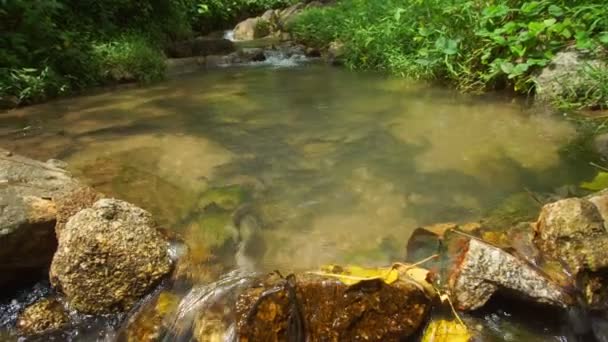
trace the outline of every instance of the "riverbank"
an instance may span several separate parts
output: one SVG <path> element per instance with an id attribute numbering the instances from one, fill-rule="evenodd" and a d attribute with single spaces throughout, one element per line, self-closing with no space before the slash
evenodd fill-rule
<path id="1" fill-rule="evenodd" d="M 309 9 L 295 20 L 290 30 L 296 39 L 308 45 L 327 49 L 331 46 L 341 46 L 344 63 L 350 68 L 364 70 L 380 70 L 414 79 L 437 80 L 467 92 L 491 91 L 498 89 L 508 89 L 524 95 L 536 94 L 538 100 L 562 109 L 606 108 L 608 104 L 608 69 L 605 63 L 608 35 L 607 9 L 603 1 L 551 2 L 520 2 L 498 1 L 491 4 L 466 1 L 445 2 L 440 0 L 419 2 L 394 0 L 378 2 L 343 0 L 330 7 Z"/>
<path id="2" fill-rule="evenodd" d="M 113 1 L 100 1 L 87 5 L 77 1 L 60 0 L 46 2 L 34 8 L 25 2 L 18 1 L 7 4 L 0 13 L 0 40 L 2 47 L 0 58 L 0 108 L 11 108 L 17 106 L 42 102 L 93 87 L 129 82 L 149 83 L 164 78 L 166 69 L 165 58 L 174 43 L 188 40 L 215 30 L 231 27 L 241 19 L 260 13 L 269 8 L 284 7 L 291 3 L 286 0 L 235 1 L 228 3 L 210 0 L 125 1 L 117 4 Z"/>

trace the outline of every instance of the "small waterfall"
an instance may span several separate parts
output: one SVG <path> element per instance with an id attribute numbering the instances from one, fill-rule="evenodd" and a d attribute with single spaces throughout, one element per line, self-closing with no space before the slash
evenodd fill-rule
<path id="1" fill-rule="evenodd" d="M 252 281 L 255 274 L 245 273 L 241 270 L 235 270 L 227 274 L 217 281 L 212 283 L 195 287 L 190 290 L 182 299 L 176 311 L 172 322 L 170 325 L 172 331 L 177 332 L 178 336 L 190 331 L 194 326 L 197 315 L 209 309 L 218 303 L 229 303 L 235 301 L 239 291 L 248 285 Z M 232 322 L 223 333 L 225 342 L 230 342 L 234 341 L 236 332 L 234 322 Z"/>
<path id="2" fill-rule="evenodd" d="M 234 42 L 235 41 L 234 36 L 234 30 L 225 30 L 224 33 L 223 38 Z"/>

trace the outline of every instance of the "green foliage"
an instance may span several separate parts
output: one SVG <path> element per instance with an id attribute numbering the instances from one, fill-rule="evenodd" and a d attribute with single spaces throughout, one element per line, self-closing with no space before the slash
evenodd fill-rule
<path id="1" fill-rule="evenodd" d="M 0 99 L 14 99 L 9 102 L 26 103 L 35 102 L 108 81 L 108 69 L 120 72 L 129 71 L 137 80 L 148 81 L 159 78 L 159 73 L 163 71 L 161 48 L 167 41 L 186 37 L 190 34 L 191 24 L 189 13 L 194 4 L 193 0 L 40 0 L 34 4 L 27 0 L 0 0 L 0 88 Z M 125 36 L 122 32 L 146 32 L 137 38 L 132 34 Z"/>
<path id="2" fill-rule="evenodd" d="M 383 1 L 341 0 L 333 7 L 309 10 L 299 17 L 291 28 L 297 39 L 316 45 L 326 45 L 333 40 L 340 40 L 346 44 L 346 62 L 349 67 L 360 69 L 378 69 L 413 78 L 436 79 L 446 80 L 465 90 L 478 90 L 508 87 L 524 93 L 533 89 L 532 74 L 547 64 L 556 52 L 568 46 L 573 46 L 592 55 L 602 55 L 608 45 L 608 9 L 603 0 L 520 1 L 512 0 L 387 0 Z"/>
<path id="3" fill-rule="evenodd" d="M 579 74 L 576 77 L 576 82 L 565 80 L 563 82 L 563 91 L 556 104 L 560 108 L 565 110 L 578 109 L 596 109 L 603 110 L 608 109 L 608 67 L 588 64 L 578 71 Z"/>
<path id="4" fill-rule="evenodd" d="M 298 0 L 195 0 L 193 17 L 195 30 L 202 32 L 207 32 L 214 29 L 231 27 L 240 20 L 250 16 L 259 14 L 265 10 L 284 7 L 296 2 Z"/>
<path id="5" fill-rule="evenodd" d="M 162 79 L 164 75 L 166 67 L 162 51 L 161 51 L 140 35 L 131 34 L 120 37 L 109 42 L 94 45 L 94 56 L 98 61 L 103 79 L 111 81 L 134 80 L 146 83 Z"/>

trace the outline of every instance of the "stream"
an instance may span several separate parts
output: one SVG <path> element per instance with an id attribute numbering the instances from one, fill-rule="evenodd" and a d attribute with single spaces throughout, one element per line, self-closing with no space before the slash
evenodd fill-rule
<path id="1" fill-rule="evenodd" d="M 164 228 L 178 232 L 194 252 L 218 251 L 219 262 L 228 270 L 236 266 L 260 272 L 278 269 L 284 272 L 313 269 L 328 263 L 374 266 L 387 265 L 403 259 L 408 238 L 416 227 L 443 222 L 469 222 L 485 218 L 510 205 L 520 208 L 530 202 L 530 193 L 557 194 L 567 185 L 592 177 L 595 171 L 585 164 L 573 162 L 579 157 L 567 146 L 577 138 L 576 128 L 563 118 L 533 111 L 522 102 L 500 94 L 474 96 L 439 87 L 371 73 L 358 73 L 313 63 L 270 64 L 209 70 L 148 86 L 110 91 L 15 110 L 0 116 L 0 146 L 41 161 L 54 158 L 66 161 L 73 175 L 105 194 L 129 201 L 150 211 Z M 479 322 L 491 328 L 506 341 L 564 341 L 558 317 L 531 319 L 531 312 L 502 308 L 480 313 Z M 255 213 L 256 223 L 236 222 L 232 214 L 235 209 Z M 71 335 L 87 341 L 104 329 L 106 323 L 91 327 L 89 333 Z"/>

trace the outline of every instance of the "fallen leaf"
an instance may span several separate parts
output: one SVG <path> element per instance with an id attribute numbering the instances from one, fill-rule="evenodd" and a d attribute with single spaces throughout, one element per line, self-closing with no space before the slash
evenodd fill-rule
<path id="1" fill-rule="evenodd" d="M 608 172 L 604 172 L 600 171 L 594 179 L 590 182 L 582 182 L 580 186 L 581 188 L 593 191 L 597 191 L 602 190 L 606 188 L 608 188 Z"/>
<path id="2" fill-rule="evenodd" d="M 366 268 L 358 266 L 347 266 L 329 265 L 321 268 L 321 271 L 315 272 L 309 272 L 317 275 L 336 278 L 337 279 L 344 284 L 349 285 L 353 285 L 363 281 L 379 279 L 390 285 L 399 279 L 399 272 L 394 267 L 374 268 Z"/>
<path id="3" fill-rule="evenodd" d="M 435 320 L 436 321 L 431 321 L 425 330 L 422 340 L 422 342 L 468 342 L 472 337 L 466 326 L 457 321 Z"/>

